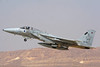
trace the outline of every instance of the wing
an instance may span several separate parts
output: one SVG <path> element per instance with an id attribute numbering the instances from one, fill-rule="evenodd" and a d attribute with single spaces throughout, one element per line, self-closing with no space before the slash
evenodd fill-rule
<path id="1" fill-rule="evenodd" d="M 76 41 L 64 39 L 63 38 L 59 38 L 55 36 L 42 35 L 40 36 L 42 36 L 49 39 L 54 42 L 61 45 L 62 44 L 64 44 L 68 46 L 77 45 Z"/>

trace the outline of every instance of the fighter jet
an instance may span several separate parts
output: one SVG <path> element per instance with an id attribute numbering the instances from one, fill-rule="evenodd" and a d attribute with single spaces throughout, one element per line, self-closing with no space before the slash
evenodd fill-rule
<path id="1" fill-rule="evenodd" d="M 68 50 L 69 47 L 72 47 L 84 49 L 92 49 L 92 47 L 93 49 L 92 44 L 94 37 L 96 31 L 94 30 L 88 30 L 85 34 L 84 33 L 82 37 L 76 40 L 70 40 L 60 37 L 55 36 L 47 33 L 45 32 L 43 32 L 35 28 L 27 26 L 23 26 L 25 27 L 15 28 L 7 28 L 2 30 L 4 31 L 12 34 L 19 35 L 20 35 L 24 37 L 24 41 L 26 42 L 27 40 L 31 38 L 40 40 L 42 42 L 37 43 L 43 46 L 56 49 L 63 50 Z"/>

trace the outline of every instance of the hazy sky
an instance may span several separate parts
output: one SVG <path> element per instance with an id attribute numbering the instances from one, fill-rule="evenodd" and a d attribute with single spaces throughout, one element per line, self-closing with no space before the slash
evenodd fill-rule
<path id="1" fill-rule="evenodd" d="M 93 29 L 97 31 L 95 37 L 93 44 L 93 46 L 100 46 L 100 0 L 0 0 L 0 51 L 9 51 L 13 50 L 30 49 L 32 48 L 43 47 L 37 44 L 40 41 L 36 40 L 29 40 L 26 42 L 23 41 L 24 38 L 20 36 L 15 36 L 11 34 L 7 33 L 3 31 L 2 30 L 2 29 L 12 27 L 10 28 L 17 27 L 26 26 L 26 25 L 34 27 L 39 29 L 45 32 L 47 32 L 57 36 L 63 37 L 69 39 L 76 39 L 80 38 L 80 36 L 88 30 L 91 29 Z"/>

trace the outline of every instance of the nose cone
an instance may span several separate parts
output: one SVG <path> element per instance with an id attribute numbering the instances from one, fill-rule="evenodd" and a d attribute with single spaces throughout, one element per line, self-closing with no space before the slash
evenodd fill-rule
<path id="1" fill-rule="evenodd" d="M 7 32 L 11 31 L 8 29 L 3 29 L 3 31 Z"/>
<path id="2" fill-rule="evenodd" d="M 3 29 L 3 31 L 10 33 L 16 34 L 18 32 L 18 28 L 6 28 L 8 29 Z"/>

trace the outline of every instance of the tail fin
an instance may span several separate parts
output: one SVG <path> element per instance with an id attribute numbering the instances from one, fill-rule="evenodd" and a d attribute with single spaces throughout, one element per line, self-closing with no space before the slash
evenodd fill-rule
<path id="1" fill-rule="evenodd" d="M 80 46 L 85 46 L 89 47 L 92 46 L 93 39 L 96 31 L 94 30 L 88 30 L 88 32 L 87 32 L 79 39 L 81 42 Z"/>

